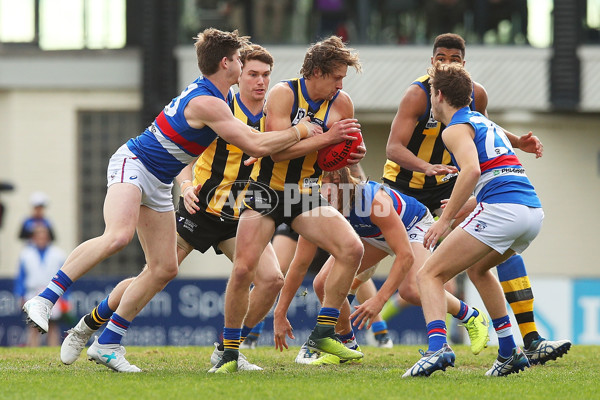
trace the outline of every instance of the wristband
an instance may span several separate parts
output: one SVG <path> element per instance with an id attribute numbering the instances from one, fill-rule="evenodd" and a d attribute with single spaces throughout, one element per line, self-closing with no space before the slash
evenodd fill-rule
<path id="1" fill-rule="evenodd" d="M 193 185 L 191 181 L 189 180 L 184 180 L 180 185 L 180 189 L 181 193 L 185 193 L 185 191 L 188 187 L 192 187 Z"/>
<path id="2" fill-rule="evenodd" d="M 293 130 L 294 129 L 296 136 L 296 140 L 299 142 L 301 139 L 301 135 L 299 130 L 296 126 L 292 126 Z"/>
<path id="3" fill-rule="evenodd" d="M 295 127 L 299 134 L 299 140 L 308 137 L 309 133 L 309 129 L 307 125 L 305 125 L 309 123 L 304 121 L 294 126 Z"/>

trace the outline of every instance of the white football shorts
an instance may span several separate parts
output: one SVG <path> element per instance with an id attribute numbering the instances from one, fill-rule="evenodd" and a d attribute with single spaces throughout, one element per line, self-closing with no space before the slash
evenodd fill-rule
<path id="1" fill-rule="evenodd" d="M 139 188 L 142 194 L 141 204 L 150 208 L 158 212 L 165 212 L 174 211 L 174 206 L 172 198 L 172 183 L 166 184 L 161 181 L 148 171 L 141 161 L 130 151 L 125 143 L 116 151 L 110 159 L 107 171 L 107 188 L 116 183 L 127 183 L 132 184 Z"/>
<path id="2" fill-rule="evenodd" d="M 543 208 L 532 208 L 524 205 L 508 203 L 491 204 L 487 203 L 478 203 L 472 213 L 461 223 L 460 227 L 477 239 L 503 255 L 509 248 L 518 253 L 523 252 L 540 232 L 544 216 Z"/>

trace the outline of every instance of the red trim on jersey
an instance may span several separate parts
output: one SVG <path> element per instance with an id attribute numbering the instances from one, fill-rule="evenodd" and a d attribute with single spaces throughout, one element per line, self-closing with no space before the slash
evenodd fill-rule
<path id="1" fill-rule="evenodd" d="M 160 111 L 162 112 L 157 116 L 156 121 L 158 127 L 163 134 L 169 138 L 175 143 L 187 151 L 195 155 L 199 155 L 203 153 L 207 147 L 199 144 L 195 142 L 190 141 L 186 139 L 182 136 L 174 129 L 172 127 L 164 114 L 164 111 Z"/>
<path id="2" fill-rule="evenodd" d="M 480 169 L 482 173 L 490 169 L 505 166 L 522 166 L 516 155 L 501 155 L 485 162 L 480 164 Z"/>
<path id="3" fill-rule="evenodd" d="M 397 200 L 398 205 L 396 209 L 397 214 L 400 215 L 402 210 L 402 201 L 400 197 L 395 191 L 390 189 L 390 192 Z"/>
<path id="4" fill-rule="evenodd" d="M 381 229 L 379 232 L 373 235 L 365 236 L 363 237 L 368 238 L 374 238 L 382 235 Z"/>

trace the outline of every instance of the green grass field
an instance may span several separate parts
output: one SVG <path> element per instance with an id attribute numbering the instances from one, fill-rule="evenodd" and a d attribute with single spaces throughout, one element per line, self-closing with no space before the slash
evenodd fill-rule
<path id="1" fill-rule="evenodd" d="M 244 372 L 228 375 L 207 374 L 212 347 L 128 347 L 128 360 L 143 369 L 143 374 L 120 374 L 86 360 L 84 355 L 71 366 L 63 365 L 59 359 L 59 348 L 0 348 L 0 399 L 174 399 L 268 399 L 272 398 L 283 399 L 479 399 L 600 399 L 600 346 L 575 346 L 562 358 L 504 378 L 491 378 L 483 376 L 494 360 L 497 348 L 487 348 L 478 356 L 473 356 L 467 346 L 453 346 L 457 356 L 457 366 L 444 372 L 437 372 L 428 378 L 401 379 L 401 375 L 420 357 L 415 346 L 396 346 L 392 349 L 364 347 L 365 359 L 361 365 L 314 366 L 296 365 L 293 360 L 298 350 L 297 346 L 281 353 L 267 346 L 245 351 L 250 361 L 264 367 L 263 372 Z"/>

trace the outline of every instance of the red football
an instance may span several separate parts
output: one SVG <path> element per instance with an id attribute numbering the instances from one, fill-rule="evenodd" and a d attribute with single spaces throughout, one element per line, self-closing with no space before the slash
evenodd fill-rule
<path id="1" fill-rule="evenodd" d="M 318 151 L 317 163 L 323 171 L 334 171 L 342 168 L 348 164 L 349 155 L 356 152 L 358 146 L 364 142 L 360 132 L 349 133 L 350 135 L 357 137 L 357 140 L 346 140 L 326 147 Z"/>

